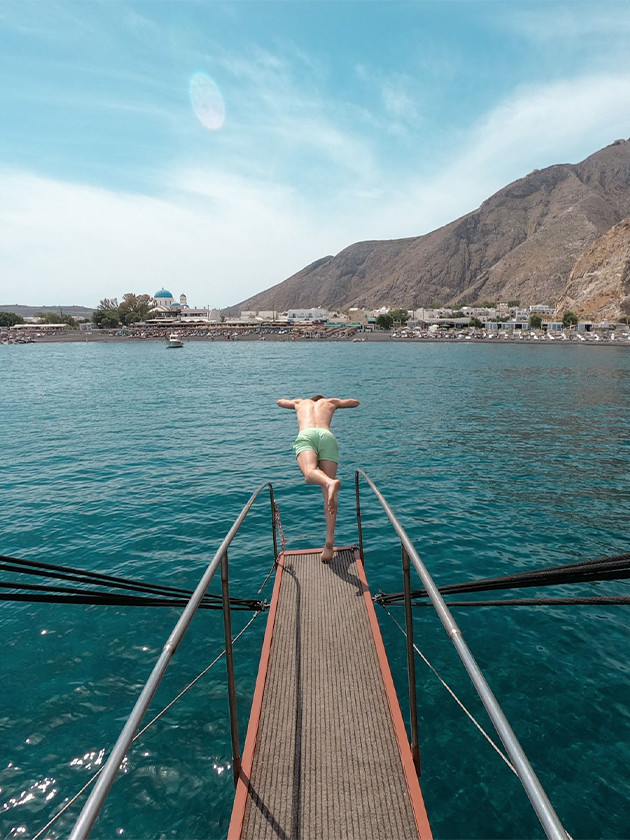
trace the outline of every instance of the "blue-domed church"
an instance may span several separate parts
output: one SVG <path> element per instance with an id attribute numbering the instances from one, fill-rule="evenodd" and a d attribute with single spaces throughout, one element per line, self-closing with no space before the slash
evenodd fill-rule
<path id="1" fill-rule="evenodd" d="M 173 310 L 172 308 L 180 310 L 188 307 L 186 295 L 182 294 L 179 298 L 179 302 L 175 302 L 174 298 L 171 292 L 163 288 L 154 294 L 157 309 L 164 312 Z"/>

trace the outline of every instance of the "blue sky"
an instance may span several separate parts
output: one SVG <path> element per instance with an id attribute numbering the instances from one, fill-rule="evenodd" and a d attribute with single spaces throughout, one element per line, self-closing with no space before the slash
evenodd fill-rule
<path id="1" fill-rule="evenodd" d="M 524 2 L 337 0 L 134 0 L 0 0 L 0 303 L 96 306 L 101 298 L 168 289 L 193 305 L 226 307 L 283 280 L 312 261 L 361 240 L 420 236 L 474 209 L 497 189 L 535 169 L 562 162 L 574 163 L 621 137 L 630 138 L 630 1 Z"/>

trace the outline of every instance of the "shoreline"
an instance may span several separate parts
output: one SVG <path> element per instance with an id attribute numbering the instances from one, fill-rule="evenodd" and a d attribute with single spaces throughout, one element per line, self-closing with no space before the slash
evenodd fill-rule
<path id="1" fill-rule="evenodd" d="M 479 336 L 452 335 L 403 337 L 379 332 L 362 334 L 318 336 L 312 335 L 284 335 L 245 331 L 238 333 L 225 331 L 202 334 L 189 334 L 179 331 L 184 342 L 261 342 L 309 343 L 318 342 L 418 344 L 426 343 L 435 344 L 461 344 L 530 345 L 534 346 L 551 345 L 630 347 L 630 338 L 594 338 L 593 334 L 581 340 L 574 335 L 570 338 L 553 337 L 524 338 L 519 335 L 511 336 L 499 334 L 492 338 Z M 3 334 L 1 343 L 7 345 L 19 344 L 80 343 L 140 343 L 153 342 L 167 344 L 167 334 L 121 334 L 117 331 L 87 331 L 73 330 L 61 334 L 12 337 L 10 341 L 6 341 Z"/>

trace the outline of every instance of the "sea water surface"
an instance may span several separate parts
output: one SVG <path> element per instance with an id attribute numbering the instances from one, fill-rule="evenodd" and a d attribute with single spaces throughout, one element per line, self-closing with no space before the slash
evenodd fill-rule
<path id="1" fill-rule="evenodd" d="M 190 342 L 175 354 L 160 343 L 46 344 L 0 347 L 0 422 L 3 458 L 0 497 L 0 554 L 193 588 L 253 490 L 272 480 L 289 548 L 322 546 L 324 529 L 320 492 L 302 481 L 291 450 L 296 428 L 294 413 L 278 409 L 275 399 L 320 393 L 361 399 L 360 408 L 336 413 L 333 425 L 341 444 L 338 545 L 357 541 L 352 480 L 357 466 L 368 472 L 395 511 L 438 585 L 628 552 L 630 501 L 630 348 L 351 343 Z M 455 607 L 456 619 L 567 830 L 576 838 L 630 838 L 630 728 L 629 610 L 622 606 Z M 0 602 L 0 838 L 33 837 L 101 766 L 180 613 L 174 608 L 73 606 Z M 233 794 L 225 669 L 221 661 L 134 744 L 92 836 L 96 838 L 225 838 Z M 524 838 L 544 835 L 518 782 L 426 666 L 418 661 L 422 787 L 436 838 Z M 230 550 L 231 594 L 255 598 L 273 561 L 268 500 L 261 496 Z M 197 615 L 152 704 L 150 717 L 165 706 L 223 650 L 221 613 L 205 611 Z M 367 574 L 373 591 L 400 591 L 400 546 L 365 484 L 362 499 Z M 492 727 L 432 609 L 418 608 L 413 617 L 417 644 L 483 726 Z M 265 621 L 257 618 L 235 647 L 241 733 L 244 737 Z M 381 609 L 378 613 L 405 717 L 407 705 L 404 638 Z M 630 594 L 627 582 L 555 589 L 554 594 Z M 83 799 L 41 836 L 67 837 Z M 232 620 L 238 632 L 251 614 L 238 612 Z"/>

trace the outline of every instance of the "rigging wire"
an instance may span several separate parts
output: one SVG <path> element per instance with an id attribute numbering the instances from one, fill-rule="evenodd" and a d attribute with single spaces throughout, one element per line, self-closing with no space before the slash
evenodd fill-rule
<path id="1" fill-rule="evenodd" d="M 508 758 L 487 732 L 483 728 L 450 687 L 442 678 L 439 673 L 420 650 L 414 642 L 413 647 L 415 651 L 430 669 L 475 726 L 498 754 L 512 771 L 518 778 L 518 773 Z M 387 608 L 384 604 L 380 604 L 399 629 L 406 639 L 408 634 L 391 612 Z"/>
<path id="2" fill-rule="evenodd" d="M 281 548 L 280 553 L 284 553 L 287 543 L 287 539 L 284 533 L 280 516 L 279 506 L 274 502 L 274 522 L 277 526 L 281 536 Z"/>
<path id="3" fill-rule="evenodd" d="M 20 581 L 0 581 L 0 600 L 9 601 L 123 606 L 170 606 L 185 607 L 192 594 L 192 590 L 141 581 L 13 557 L 0 556 L 0 570 L 54 580 L 66 580 L 96 586 L 108 587 L 106 591 L 91 588 L 65 587 L 48 584 L 24 583 Z M 260 611 L 268 608 L 265 601 L 230 597 L 231 609 Z M 199 605 L 200 609 L 222 609 L 222 597 L 207 592 Z"/>
<path id="4" fill-rule="evenodd" d="M 56 565 L 37 561 L 0 555 L 0 570 L 4 570 L 48 577 L 94 583 L 100 585 L 114 585 L 118 588 L 125 589 L 136 589 L 146 592 L 183 595 L 188 594 L 190 590 L 159 584 L 150 584 L 145 582 L 72 567 Z M 53 571 L 57 574 L 49 574 Z"/>
<path id="5" fill-rule="evenodd" d="M 553 606 L 576 605 L 617 605 L 630 604 L 630 596 L 600 596 L 586 597 L 578 596 L 563 598 L 510 598 L 493 600 L 473 601 L 445 601 L 446 605 L 450 607 L 497 606 Z M 415 602 L 412 606 L 427 607 L 432 606 L 429 602 Z"/>
<path id="6" fill-rule="evenodd" d="M 507 575 L 467 582 L 437 587 L 442 595 L 535 587 L 576 583 L 593 583 L 606 580 L 624 580 L 630 578 L 630 553 L 601 558 Z M 630 604 L 630 596 L 577 596 L 570 598 L 539 598 L 485 601 L 450 602 L 451 606 L 537 605 L 590 604 Z M 401 603 L 404 597 L 403 593 L 380 593 L 374 597 L 374 602 L 383 605 Z M 427 594 L 423 588 L 410 592 L 413 599 L 425 598 Z M 413 606 L 426 605 L 423 601 L 414 600 Z"/>
<path id="7" fill-rule="evenodd" d="M 225 647 L 219 655 L 199 674 L 149 722 L 133 737 L 132 745 L 155 723 L 204 676 L 215 666 L 226 653 Z M 104 769 L 105 763 L 98 770 L 72 798 L 65 803 L 62 807 L 31 840 L 37 840 L 63 815 L 98 778 Z M 262 604 L 261 609 L 257 610 L 243 628 L 232 640 L 233 645 L 239 640 L 261 613 L 261 611 L 268 608 L 268 603 L 264 602 L 255 602 Z M 258 595 L 262 592 L 278 562 L 275 558 L 271 569 L 258 591 Z M 286 542 L 280 520 L 279 510 L 276 505 L 276 518 L 282 534 L 282 548 L 283 552 Z M 229 599 L 232 607 L 234 601 L 241 602 L 245 599 Z M 11 560 L 16 558 L 0 557 L 0 561 Z M 50 564 L 34 564 L 38 565 L 50 567 Z M 199 606 L 203 608 L 203 600 Z M 87 576 L 93 576 L 88 571 Z M 171 587 L 163 587 L 167 589 L 174 589 Z M 55 567 L 59 569 L 65 567 Z"/>
<path id="8" fill-rule="evenodd" d="M 284 554 L 287 543 L 287 539 L 284 533 L 281 520 L 278 506 L 274 499 L 273 506 L 273 526 L 279 530 L 281 538 L 281 543 L 280 554 Z M 261 586 L 257 591 L 258 595 L 262 592 L 274 571 L 277 567 L 278 562 L 277 557 L 275 557 L 271 567 Z"/>
<path id="9" fill-rule="evenodd" d="M 226 653 L 225 648 L 209 665 L 201 672 L 147 724 L 133 737 L 132 745 L 155 723 L 204 676 L 214 667 Z M 104 769 L 105 763 L 99 769 L 73 797 L 65 803 L 59 811 L 50 819 L 48 823 L 33 836 L 32 840 L 38 840 L 79 798 L 96 780 Z M 255 612 L 254 614 L 243 628 L 231 641 L 235 644 L 260 614 L 260 612 Z"/>
<path id="10" fill-rule="evenodd" d="M 417 646 L 414 641 L 413 646 L 414 650 L 434 674 L 443 686 L 482 735 L 505 763 L 518 778 L 518 773 L 513 765 L 505 754 L 492 738 L 485 730 L 450 687 L 443 679 L 435 668 Z M 407 638 L 407 633 L 395 617 L 387 608 L 383 603 L 382 607 L 404 636 Z M 571 834 L 565 829 L 567 840 L 573 840 Z"/>

